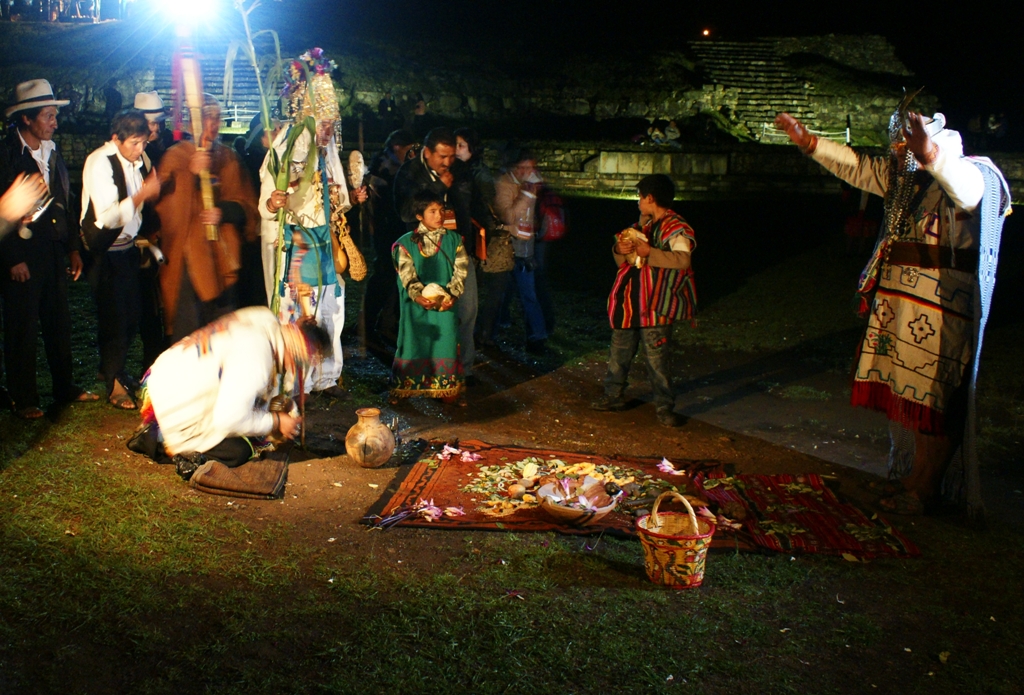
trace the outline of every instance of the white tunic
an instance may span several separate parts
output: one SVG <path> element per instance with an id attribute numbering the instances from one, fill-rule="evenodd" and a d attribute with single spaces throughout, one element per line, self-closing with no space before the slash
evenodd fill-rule
<path id="1" fill-rule="evenodd" d="M 152 367 L 145 384 L 169 455 L 188 452 L 206 452 L 230 436 L 265 436 L 273 430 L 273 417 L 267 409 L 267 402 L 275 394 L 279 375 L 284 372 L 283 360 L 285 353 L 280 323 L 267 307 L 248 307 L 232 313 L 200 329 L 162 353 Z"/>

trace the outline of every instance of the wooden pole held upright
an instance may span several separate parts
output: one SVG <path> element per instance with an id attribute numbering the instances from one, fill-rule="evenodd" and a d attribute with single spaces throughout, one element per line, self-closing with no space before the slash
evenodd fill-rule
<path id="1" fill-rule="evenodd" d="M 181 71 L 186 103 L 189 110 L 191 131 L 198 150 L 206 150 L 202 143 L 203 129 L 202 122 L 203 96 L 201 76 L 198 63 L 190 51 L 182 50 Z M 200 171 L 200 184 L 204 211 L 214 209 L 215 203 L 209 169 Z M 218 226 L 209 223 L 205 227 L 207 241 L 219 241 Z"/>

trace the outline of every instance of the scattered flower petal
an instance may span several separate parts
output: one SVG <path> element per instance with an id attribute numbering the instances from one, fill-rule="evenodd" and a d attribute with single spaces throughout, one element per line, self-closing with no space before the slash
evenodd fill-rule
<path id="1" fill-rule="evenodd" d="M 666 473 L 673 475 L 682 475 L 685 473 L 676 469 L 674 465 L 668 459 L 663 457 L 662 461 L 656 466 L 661 472 Z"/>

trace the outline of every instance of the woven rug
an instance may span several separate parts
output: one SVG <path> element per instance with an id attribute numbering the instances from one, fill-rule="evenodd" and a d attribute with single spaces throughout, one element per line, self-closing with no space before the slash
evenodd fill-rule
<path id="1" fill-rule="evenodd" d="M 873 519 L 853 505 L 841 502 L 818 475 L 741 475 L 730 477 L 718 472 L 690 475 L 658 469 L 662 459 L 617 457 L 508 446 L 496 446 L 477 441 L 463 441 L 459 449 L 479 456 L 479 460 L 463 460 L 458 454 L 441 461 L 434 454 L 400 470 L 386 491 L 368 512 L 367 519 L 386 517 L 425 499 L 440 508 L 461 507 L 465 516 L 442 517 L 431 522 L 421 516 L 409 516 L 395 525 L 425 528 L 468 530 L 500 530 L 518 532 L 552 531 L 569 534 L 608 534 L 635 537 L 633 515 L 616 510 L 590 527 L 572 528 L 556 522 L 542 509 L 533 505 L 495 515 L 495 508 L 486 508 L 487 496 L 473 490 L 481 475 L 494 468 L 529 458 L 557 459 L 568 464 L 586 463 L 637 470 L 652 483 L 677 488 L 680 492 L 708 499 L 743 525 L 738 531 L 719 526 L 711 547 L 796 553 L 850 554 L 858 558 L 887 557 L 913 557 L 921 554 L 914 544 L 877 515 Z M 672 462 L 678 471 L 703 468 L 706 462 L 678 460 Z M 661 511 L 680 511 L 682 506 L 665 504 Z"/>
<path id="2" fill-rule="evenodd" d="M 877 514 L 868 515 L 854 505 L 840 501 L 820 476 L 814 474 L 792 475 L 738 475 L 730 477 L 720 473 L 713 473 L 704 478 L 698 476 L 696 481 L 707 499 L 726 509 L 741 505 L 746 511 L 742 532 L 758 547 L 785 553 L 821 553 L 853 556 L 857 558 L 892 557 L 916 557 L 921 554 L 917 546 Z"/>

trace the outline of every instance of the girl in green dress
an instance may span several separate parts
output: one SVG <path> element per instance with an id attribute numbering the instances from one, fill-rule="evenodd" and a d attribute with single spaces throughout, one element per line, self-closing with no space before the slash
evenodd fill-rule
<path id="1" fill-rule="evenodd" d="M 392 400 L 416 396 L 433 397 L 456 403 L 460 402 L 463 382 L 462 369 L 458 352 L 458 315 L 452 309 L 463 290 L 469 259 L 458 233 L 448 233 L 444 225 L 444 202 L 432 191 L 422 191 L 413 198 L 413 209 L 419 222 L 417 230 L 401 236 L 392 248 L 392 258 L 397 271 L 400 300 L 400 318 L 397 349 L 393 365 L 391 384 Z"/>

